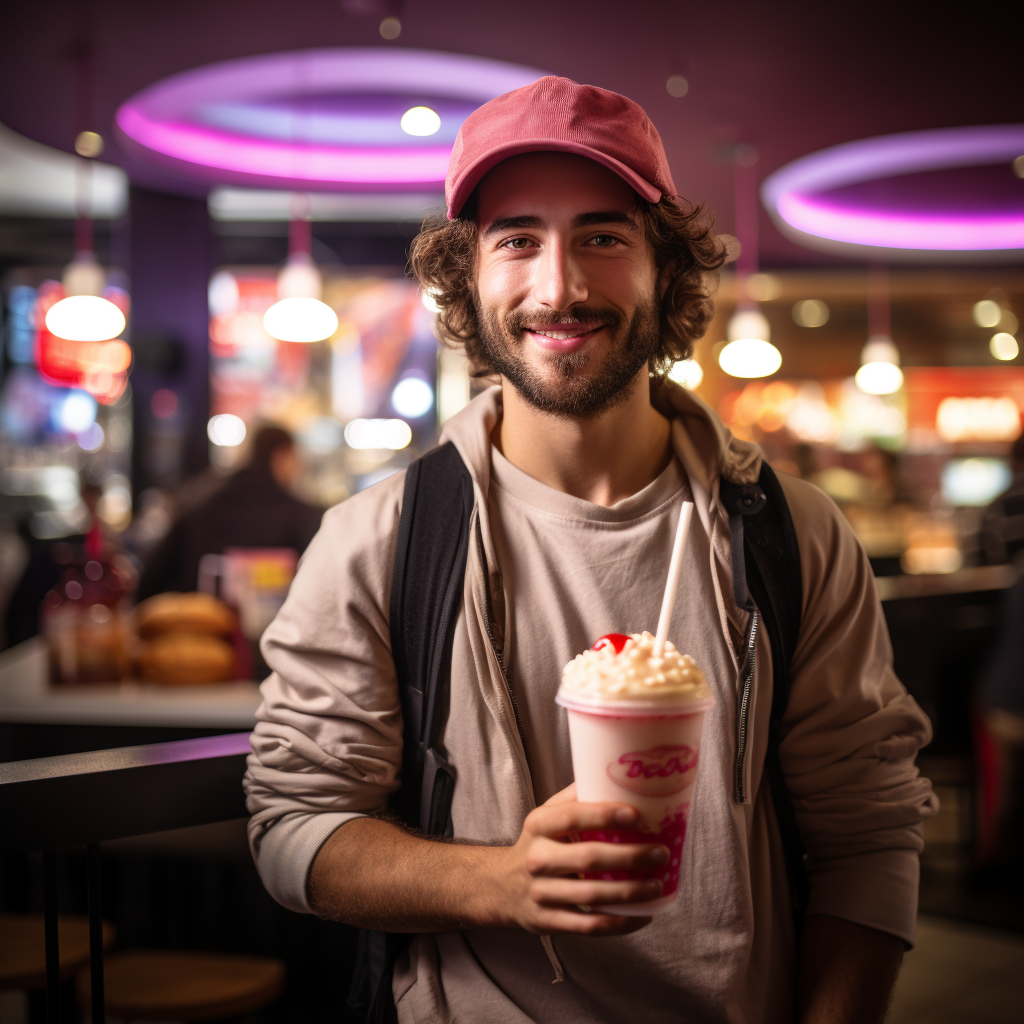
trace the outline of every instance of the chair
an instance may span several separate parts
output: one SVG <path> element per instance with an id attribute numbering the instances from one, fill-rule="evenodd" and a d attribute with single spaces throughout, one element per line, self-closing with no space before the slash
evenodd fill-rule
<path id="1" fill-rule="evenodd" d="M 188 1021 L 215 1020 L 249 1013 L 264 1007 L 280 995 L 284 988 L 285 970 L 283 963 L 271 958 L 214 953 L 161 950 L 124 950 L 106 956 L 104 960 L 104 989 L 106 1010 L 111 1017 L 158 1021 Z M 89 970 L 80 970 L 75 981 L 79 1007 L 89 1008 L 91 988 Z"/>
<path id="2" fill-rule="evenodd" d="M 0 990 L 38 990 L 45 987 L 46 981 L 44 918 L 42 914 L 22 913 L 2 913 L 0 917 Z M 78 969 L 89 963 L 89 939 L 88 918 L 83 916 L 59 915 L 58 920 L 59 958 L 62 980 L 69 980 Z M 110 949 L 116 933 L 113 924 L 103 921 L 103 949 Z"/>

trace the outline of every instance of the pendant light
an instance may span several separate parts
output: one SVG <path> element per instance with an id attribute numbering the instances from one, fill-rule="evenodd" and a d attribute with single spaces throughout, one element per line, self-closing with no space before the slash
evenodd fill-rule
<path id="1" fill-rule="evenodd" d="M 45 316 L 46 329 L 53 335 L 64 340 L 79 342 L 101 342 L 116 338 L 125 329 L 126 321 L 123 310 L 103 296 L 106 284 L 106 275 L 91 250 L 78 250 L 62 276 L 65 297 L 50 307 Z"/>
<path id="2" fill-rule="evenodd" d="M 264 327 L 268 334 L 279 341 L 310 343 L 325 340 L 337 331 L 339 320 L 333 309 L 322 301 L 322 277 L 311 255 L 311 230 L 308 195 L 293 194 L 292 215 L 289 230 L 289 256 L 278 276 L 277 289 L 278 301 L 268 309 L 264 316 Z"/>
<path id="3" fill-rule="evenodd" d="M 778 349 L 770 343 L 770 326 L 766 318 L 754 304 L 736 310 L 727 325 L 728 343 L 719 354 L 719 362 L 722 369 L 731 376 L 748 379 L 766 377 L 777 372 L 783 361 Z"/>
<path id="4" fill-rule="evenodd" d="M 769 376 L 778 371 L 782 362 L 781 352 L 770 342 L 770 325 L 755 301 L 750 298 L 746 289 L 746 281 L 758 268 L 756 149 L 749 145 L 737 145 L 734 152 L 734 211 L 735 229 L 740 248 L 736 263 L 737 308 L 727 324 L 727 343 L 719 354 L 719 363 L 723 371 L 731 376 L 750 379 Z"/>
<path id="5" fill-rule="evenodd" d="M 79 130 L 75 140 L 75 149 L 78 156 L 76 166 L 76 214 L 74 259 L 66 267 L 62 281 L 65 297 L 50 307 L 45 316 L 45 328 L 56 337 L 73 342 L 101 342 L 116 338 L 126 327 L 125 315 L 117 305 L 104 297 L 106 286 L 106 273 L 97 261 L 94 253 L 91 211 L 92 160 L 102 152 L 103 144 L 102 137 L 92 129 L 91 90 L 92 81 L 91 44 L 85 40 L 79 45 L 77 94 Z"/>
<path id="6" fill-rule="evenodd" d="M 869 338 L 861 353 L 861 365 L 855 376 L 855 383 L 862 392 L 874 395 L 886 395 L 895 393 L 902 387 L 904 379 L 900 364 L 900 354 L 891 337 L 888 278 L 886 268 L 875 268 L 868 272 L 868 289 Z"/>

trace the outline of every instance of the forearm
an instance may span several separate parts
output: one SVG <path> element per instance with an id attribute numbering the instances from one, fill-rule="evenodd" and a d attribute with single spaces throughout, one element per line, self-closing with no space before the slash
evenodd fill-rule
<path id="1" fill-rule="evenodd" d="M 504 917 L 499 880 L 508 848 L 446 843 L 415 837 L 396 825 L 375 817 L 363 817 L 344 824 L 324 844 L 313 863 L 308 884 L 310 907 L 320 916 L 360 927 L 393 932 L 439 932 L 478 927 L 501 927 L 513 923 Z"/>
<path id="2" fill-rule="evenodd" d="M 805 920 L 802 934 L 798 984 L 798 1024 L 882 1024 L 888 1008 L 905 947 L 900 938 L 838 918 L 813 914 Z"/>
<path id="3" fill-rule="evenodd" d="M 582 833 L 635 825 L 638 812 L 624 804 L 578 804 L 571 785 L 528 815 L 519 838 L 513 846 L 486 846 L 440 842 L 413 836 L 394 824 L 377 818 L 359 817 L 341 826 L 322 846 L 311 867 L 307 902 L 317 915 L 353 925 L 392 932 L 440 932 L 482 927 L 520 927 L 538 934 L 571 933 L 593 935 L 624 934 L 644 926 L 650 918 L 584 911 L 582 907 L 653 900 L 662 894 L 661 881 L 642 877 L 614 881 L 604 880 L 611 874 L 664 868 L 671 854 L 662 845 L 569 840 Z"/>

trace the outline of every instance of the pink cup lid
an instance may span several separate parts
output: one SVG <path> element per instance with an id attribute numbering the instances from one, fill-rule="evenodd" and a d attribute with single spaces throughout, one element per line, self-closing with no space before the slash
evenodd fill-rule
<path id="1" fill-rule="evenodd" d="M 556 703 L 568 709 L 604 717 L 656 718 L 669 717 L 680 717 L 705 712 L 716 704 L 712 695 L 697 701 L 677 697 L 673 699 L 644 700 L 615 699 L 603 701 L 589 698 L 576 694 L 568 694 L 560 689 L 556 695 Z"/>

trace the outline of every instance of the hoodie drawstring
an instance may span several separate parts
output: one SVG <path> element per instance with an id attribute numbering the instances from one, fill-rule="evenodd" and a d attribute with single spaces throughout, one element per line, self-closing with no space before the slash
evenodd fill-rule
<path id="1" fill-rule="evenodd" d="M 556 953 L 555 953 L 551 937 L 548 935 L 541 935 L 540 939 L 549 960 L 554 971 L 555 977 L 551 984 L 559 983 L 564 981 L 564 974 L 563 969 Z"/>

